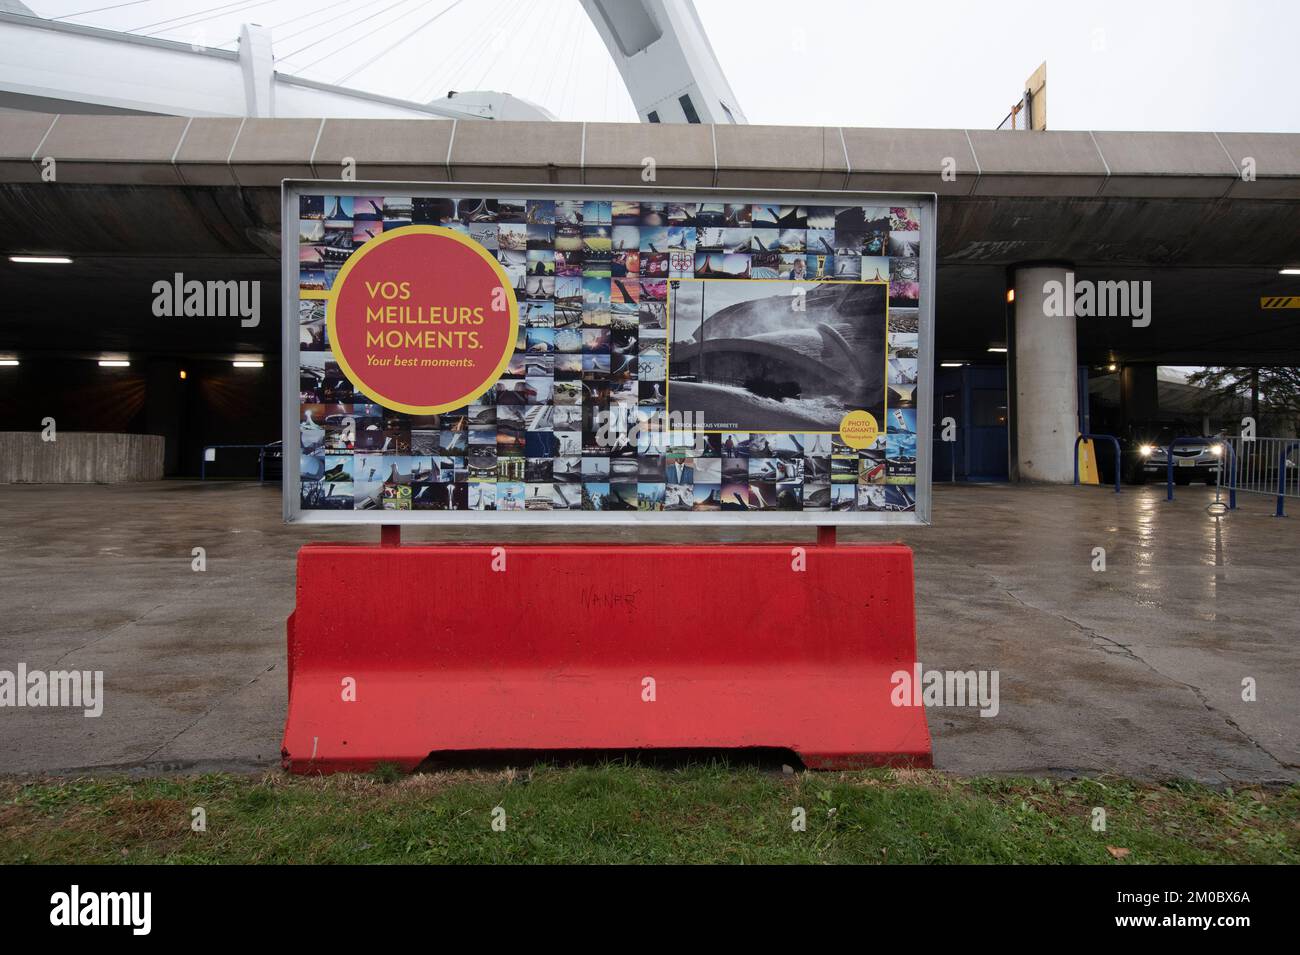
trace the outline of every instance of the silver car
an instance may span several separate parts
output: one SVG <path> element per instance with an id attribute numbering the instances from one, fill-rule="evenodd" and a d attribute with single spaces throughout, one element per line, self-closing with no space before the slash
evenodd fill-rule
<path id="1" fill-rule="evenodd" d="M 1196 481 L 1212 484 L 1217 483 L 1222 458 L 1224 451 L 1221 439 L 1217 437 L 1198 437 L 1176 444 L 1172 450 L 1174 482 L 1179 485 L 1186 485 Z M 1152 442 L 1139 444 L 1138 450 L 1141 472 L 1146 481 L 1163 482 L 1167 480 L 1168 466 L 1168 454 L 1164 445 Z"/>

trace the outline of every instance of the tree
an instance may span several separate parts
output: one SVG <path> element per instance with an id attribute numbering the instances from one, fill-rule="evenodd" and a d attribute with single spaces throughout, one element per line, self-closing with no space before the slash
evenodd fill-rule
<path id="1" fill-rule="evenodd" d="M 1206 389 L 1207 393 L 1204 403 L 1208 406 L 1221 402 L 1234 400 L 1243 404 L 1256 419 L 1271 418 L 1294 434 L 1300 426 L 1300 368 L 1283 366 L 1263 367 L 1231 366 L 1208 366 L 1188 377 L 1188 383 Z"/>

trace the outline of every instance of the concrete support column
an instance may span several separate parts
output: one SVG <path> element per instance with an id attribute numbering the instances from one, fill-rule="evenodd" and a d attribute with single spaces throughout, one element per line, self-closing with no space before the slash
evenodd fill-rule
<path id="1" fill-rule="evenodd" d="M 1152 422 L 1158 415 L 1158 398 L 1157 367 L 1156 363 L 1127 363 L 1121 368 L 1120 377 L 1121 409 L 1122 419 L 1125 426 L 1137 423 Z"/>
<path id="2" fill-rule="evenodd" d="M 238 53 L 245 94 L 246 115 L 251 117 L 268 118 L 274 116 L 275 69 L 270 29 L 256 24 L 244 23 L 240 29 Z"/>
<path id="3" fill-rule="evenodd" d="M 149 361 L 146 370 L 144 427 L 147 434 L 162 436 L 165 442 L 162 457 L 164 473 L 169 476 L 178 473 L 180 465 L 180 444 L 184 406 L 182 382 L 179 377 L 180 367 L 178 361 L 158 359 Z"/>
<path id="4" fill-rule="evenodd" d="M 1067 266 L 1032 266 L 1014 270 L 1014 325 L 1013 329 L 1016 451 L 1019 480 L 1070 484 L 1073 479 L 1073 443 L 1078 431 L 1078 393 L 1076 320 L 1072 315 L 1054 314 L 1066 309 L 1045 308 L 1050 282 L 1059 282 L 1062 290 L 1066 289 Z M 1062 293 L 1058 291 L 1055 302 L 1060 302 Z"/>

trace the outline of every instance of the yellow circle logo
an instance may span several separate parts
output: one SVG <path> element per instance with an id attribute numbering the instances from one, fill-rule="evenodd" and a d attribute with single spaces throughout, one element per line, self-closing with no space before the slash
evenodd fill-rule
<path id="1" fill-rule="evenodd" d="M 844 416 L 840 424 L 839 431 L 841 439 L 846 446 L 859 450 L 865 449 L 874 444 L 879 434 L 879 428 L 876 419 L 869 412 L 858 410 L 851 412 Z"/>
<path id="2" fill-rule="evenodd" d="M 465 235 L 443 227 L 414 225 L 382 233 L 355 251 L 339 272 L 327 304 L 327 323 L 330 346 L 343 374 L 366 396 L 390 409 L 416 414 L 435 414 L 467 405 L 491 388 L 508 366 L 518 341 L 518 304 L 508 275 L 492 254 Z"/>

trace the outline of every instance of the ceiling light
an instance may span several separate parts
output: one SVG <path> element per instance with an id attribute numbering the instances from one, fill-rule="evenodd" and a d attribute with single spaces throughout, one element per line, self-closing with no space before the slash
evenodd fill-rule
<path id="1" fill-rule="evenodd" d="M 1279 270 L 1279 274 L 1286 275 L 1300 275 L 1300 268 L 1292 267 L 1284 268 Z"/>
<path id="2" fill-rule="evenodd" d="M 130 360 L 106 360 L 102 359 L 97 362 L 100 367 L 130 367 Z"/>
<path id="3" fill-rule="evenodd" d="M 941 362 L 939 366 L 947 368 L 960 367 L 965 363 L 961 362 Z"/>
<path id="4" fill-rule="evenodd" d="M 259 360 L 233 360 L 233 366 L 237 368 L 260 368 L 264 367 L 264 363 Z"/>
<path id="5" fill-rule="evenodd" d="M 1013 303 L 1015 299 L 1015 289 L 1008 289 L 1006 293 L 1006 301 L 1009 303 Z"/>
<path id="6" fill-rule="evenodd" d="M 0 366 L 9 367 L 17 366 L 20 364 L 19 360 L 6 358 L 7 359 L 0 359 Z"/>
<path id="7" fill-rule="evenodd" d="M 1009 350 L 1004 346 L 991 346 L 986 350 L 990 353 L 1005 353 Z"/>
<path id="8" fill-rule="evenodd" d="M 20 264 L 71 264 L 72 260 L 69 257 L 57 256 L 9 255 L 9 262 Z"/>

